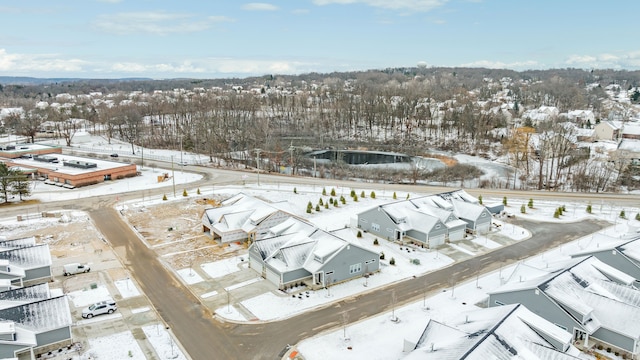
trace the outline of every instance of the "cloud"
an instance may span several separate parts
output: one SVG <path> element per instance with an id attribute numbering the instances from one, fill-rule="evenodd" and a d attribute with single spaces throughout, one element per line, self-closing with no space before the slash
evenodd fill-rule
<path id="1" fill-rule="evenodd" d="M 442 6 L 450 0 L 313 0 L 313 3 L 320 6 L 334 4 L 344 5 L 357 4 L 362 4 L 373 7 L 395 10 L 407 10 L 415 12 L 426 12 Z"/>
<path id="2" fill-rule="evenodd" d="M 536 61 L 531 60 L 527 61 L 506 63 L 507 62 L 494 61 L 482 60 L 472 62 L 459 65 L 461 67 L 476 67 L 496 69 L 501 69 L 524 70 L 538 68 L 540 67 L 540 64 Z"/>
<path id="3" fill-rule="evenodd" d="M 616 54 L 605 53 L 596 55 L 571 55 L 564 61 L 564 65 L 581 68 L 595 68 L 628 69 L 633 70 L 640 69 L 640 51 L 633 51 L 631 52 Z"/>
<path id="4" fill-rule="evenodd" d="M 251 11 L 273 11 L 278 10 L 278 7 L 274 5 L 266 3 L 247 3 L 242 6 L 243 11 L 244 10 Z"/>
<path id="5" fill-rule="evenodd" d="M 189 14 L 177 14 L 162 12 L 134 12 L 132 13 L 120 13 L 100 16 L 95 22 L 95 26 L 99 29 L 103 31 L 120 35 L 136 34 L 147 33 L 145 34 L 165 35 L 173 33 L 188 33 L 202 31 L 208 29 L 213 22 L 220 22 L 221 17 L 211 17 L 203 19 L 198 19 Z"/>
<path id="6" fill-rule="evenodd" d="M 291 11 L 291 13 L 296 14 L 306 14 L 310 13 L 310 10 L 308 9 L 295 9 Z"/>
<path id="7" fill-rule="evenodd" d="M 83 67 L 89 63 L 79 59 L 69 59 L 61 58 L 56 54 L 10 54 L 4 49 L 0 49 L 0 71 L 5 72 L 10 72 L 18 74 L 27 74 L 35 72 L 58 72 L 62 73 L 79 72 L 84 71 Z"/>
<path id="8" fill-rule="evenodd" d="M 190 74 L 206 72 L 206 69 L 201 67 L 195 66 L 189 61 L 185 61 L 177 64 L 169 64 L 165 63 L 155 64 L 144 64 L 129 62 L 121 62 L 111 65 L 110 69 L 115 72 L 122 73 L 140 74 L 155 73 Z"/>

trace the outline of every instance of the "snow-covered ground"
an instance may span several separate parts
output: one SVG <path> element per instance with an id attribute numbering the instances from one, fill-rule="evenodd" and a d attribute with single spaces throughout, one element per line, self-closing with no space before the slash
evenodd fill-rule
<path id="1" fill-rule="evenodd" d="M 486 297 L 486 293 L 500 285 L 501 278 L 507 277 L 512 268 L 505 268 L 469 283 L 462 284 L 437 295 L 395 310 L 395 315 L 401 319 L 400 323 L 390 321 L 391 314 L 383 314 L 307 340 L 297 347 L 307 359 L 350 358 L 385 359 L 402 357 L 402 340 L 423 329 L 428 318 L 445 321 L 448 315 L 468 309 Z M 243 306 L 262 321 L 288 317 L 349 296 L 446 266 L 454 260 L 435 250 L 413 249 L 409 252 L 400 249 L 397 244 L 380 240 L 379 249 L 387 255 L 380 272 L 367 279 L 359 279 L 318 291 L 302 291 L 298 296 L 278 296 L 271 292 L 241 302 Z M 339 230 L 339 235 L 371 247 L 374 239 L 368 233 L 358 240 L 353 229 L 348 228 L 354 213 L 393 200 L 393 192 L 382 188 L 376 191 L 376 199 L 371 199 L 369 191 L 355 203 L 349 196 L 351 188 L 335 187 L 337 197 L 343 196 L 348 199 L 347 204 L 306 214 L 306 204 L 310 201 L 315 205 L 320 197 L 327 201 L 328 196 L 322 196 L 322 187 L 280 184 L 259 186 L 253 184 L 215 187 L 216 194 L 236 194 L 240 191 L 272 201 L 288 201 L 294 214 L 307 218 L 321 228 L 330 231 Z M 634 220 L 619 219 L 620 210 L 625 210 L 627 217 L 634 218 L 638 208 L 622 209 L 614 205 L 593 204 L 593 214 L 585 213 L 586 204 L 578 202 L 563 204 L 535 200 L 535 207 L 526 209 L 526 214 L 520 213 L 520 203 L 508 206 L 507 211 L 521 217 L 544 221 L 575 221 L 588 217 L 606 219 L 614 225 L 600 232 L 617 238 L 632 228 L 640 227 Z M 164 170 L 148 168 L 142 170 L 142 176 L 79 189 L 70 190 L 42 184 L 36 186 L 32 198 L 48 201 L 62 200 L 148 189 L 153 186 L 172 186 L 166 183 L 157 183 L 157 173 Z M 86 353 L 95 358 L 121 359 L 132 358 L 145 358 L 130 331 L 90 340 Z M 161 326 L 152 326 L 143 330 L 159 356 L 185 358 L 170 336 Z M 560 260 L 588 246 L 596 246 L 591 235 L 526 261 L 534 262 Z M 201 269 L 211 278 L 221 277 L 240 270 L 241 265 L 238 257 L 200 265 Z M 76 307 L 86 306 L 110 296 L 104 287 L 69 293 L 69 297 Z M 529 236 L 525 230 L 495 219 L 500 226 L 500 234 L 518 241 Z M 140 292 L 130 279 L 116 280 L 116 286 L 123 298 L 138 296 Z M 215 311 L 218 316 L 237 321 L 248 321 L 232 306 L 225 306 Z M 203 278 L 190 268 L 175 270 L 186 284 L 202 282 Z M 197 180 L 201 177 L 181 170 L 175 172 L 176 184 L 184 184 Z M 474 243 L 488 250 L 501 246 L 489 238 L 481 236 L 474 239 Z M 151 206 L 160 199 L 139 199 L 117 206 Z M 564 204 L 568 209 L 560 219 L 553 219 L 554 210 Z M 48 219 L 38 219 L 14 226 L 37 226 Z M 420 193 L 398 194 L 396 198 L 417 197 Z M 105 139 L 98 139 L 93 142 L 84 142 L 95 148 Z M 10 229 L 15 220 L 6 220 L 1 223 Z M 387 260 L 395 257 L 396 265 L 391 267 Z M 85 216 L 74 211 L 69 218 Z M 408 260 L 420 259 L 420 265 L 413 264 Z M 467 248 L 458 250 L 473 255 Z M 485 198 L 485 202 L 503 200 Z M 170 197 L 168 201 L 180 201 L 180 197 L 174 199 Z M 208 292 L 203 298 L 216 295 Z M 12 233 L 2 234 L 10 238 Z"/>

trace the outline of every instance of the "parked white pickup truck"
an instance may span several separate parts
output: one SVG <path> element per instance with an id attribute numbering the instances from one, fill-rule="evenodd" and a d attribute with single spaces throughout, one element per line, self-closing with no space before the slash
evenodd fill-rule
<path id="1" fill-rule="evenodd" d="M 69 264 L 65 264 L 63 268 L 63 275 L 65 276 L 72 275 L 80 273 L 86 273 L 90 271 L 90 267 L 88 265 L 77 263 L 73 263 Z"/>

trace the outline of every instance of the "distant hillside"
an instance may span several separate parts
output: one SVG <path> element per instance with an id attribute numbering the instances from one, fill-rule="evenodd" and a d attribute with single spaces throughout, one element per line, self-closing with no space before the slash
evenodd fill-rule
<path id="1" fill-rule="evenodd" d="M 98 81 L 102 83 L 114 83 L 126 81 L 145 81 L 152 80 L 149 78 L 132 78 L 110 79 L 95 79 L 73 78 L 46 78 L 24 77 L 0 76 L 0 84 L 5 85 L 41 85 L 61 83 L 82 82 L 87 82 Z"/>

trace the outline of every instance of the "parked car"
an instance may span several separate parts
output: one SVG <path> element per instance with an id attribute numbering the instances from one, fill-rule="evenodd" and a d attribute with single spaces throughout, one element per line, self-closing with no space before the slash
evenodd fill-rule
<path id="1" fill-rule="evenodd" d="M 72 263 L 68 264 L 63 265 L 63 275 L 65 276 L 77 274 L 82 273 L 87 273 L 90 271 L 90 267 L 88 265 L 77 263 Z"/>
<path id="2" fill-rule="evenodd" d="M 117 310 L 117 306 L 114 300 L 107 300 L 106 301 L 102 301 L 91 305 L 87 307 L 82 310 L 82 317 L 88 319 L 98 315 L 107 314 L 111 314 Z"/>
<path id="3" fill-rule="evenodd" d="M 117 153 L 114 153 L 110 154 L 110 157 L 117 158 L 119 155 Z"/>

